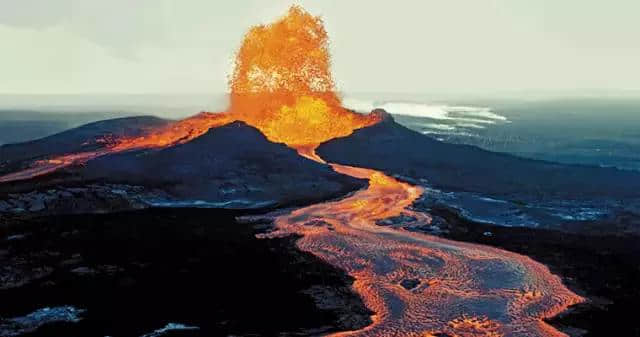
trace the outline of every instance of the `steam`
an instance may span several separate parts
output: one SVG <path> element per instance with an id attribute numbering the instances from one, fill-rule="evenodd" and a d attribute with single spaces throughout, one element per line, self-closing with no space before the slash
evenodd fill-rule
<path id="1" fill-rule="evenodd" d="M 366 113 L 376 109 L 383 109 L 392 114 L 397 115 L 429 119 L 433 120 L 433 123 L 427 123 L 423 125 L 435 131 L 453 131 L 459 128 L 476 129 L 482 129 L 489 125 L 500 123 L 508 123 L 509 121 L 506 117 L 498 114 L 488 107 L 462 106 L 453 106 L 441 104 L 435 104 L 411 102 L 393 101 L 385 101 L 381 102 L 362 100 L 351 98 L 344 98 L 343 105 L 347 108 L 362 113 Z"/>

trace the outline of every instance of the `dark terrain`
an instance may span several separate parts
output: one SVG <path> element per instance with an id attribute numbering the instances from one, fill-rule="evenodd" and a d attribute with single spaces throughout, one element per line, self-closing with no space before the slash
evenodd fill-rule
<path id="1" fill-rule="evenodd" d="M 338 197 L 365 186 L 366 182 L 337 174 L 327 166 L 302 158 L 286 146 L 269 142 L 257 130 L 239 122 L 215 129 L 188 143 L 160 150 L 138 150 L 109 155 L 43 177 L 0 185 L 0 318 L 0 331 L 6 328 L 6 318 L 23 316 L 41 308 L 68 305 L 87 310 L 79 323 L 57 323 L 45 326 L 29 336 L 143 336 L 174 322 L 200 328 L 167 334 L 171 336 L 211 335 L 312 335 L 367 326 L 370 313 L 349 287 L 352 281 L 347 275 L 296 249 L 293 237 L 259 241 L 254 235 L 271 227 L 269 223 L 237 221 L 235 216 L 261 213 L 278 207 L 307 204 Z M 436 216 L 436 228 L 407 227 L 449 238 L 495 246 L 526 255 L 549 266 L 574 291 L 590 300 L 551 322 L 572 335 L 601 336 L 640 336 L 635 314 L 640 298 L 640 249 L 637 245 L 640 220 L 636 213 L 618 213 L 599 220 L 565 222 L 551 229 L 505 227 L 466 220 L 456 209 L 420 200 L 413 207 Z M 383 122 L 321 145 L 317 153 L 327 161 L 376 169 L 445 190 L 474 192 L 516 199 L 610 198 L 632 203 L 640 197 L 640 173 L 615 169 L 551 163 L 485 151 L 472 146 L 443 143 L 407 129 L 387 117 Z M 146 118 L 95 123 L 34 142 L 0 147 L 0 154 L 6 171 L 47 155 L 90 150 L 105 146 L 94 139 L 111 134 L 140 134 L 163 120 Z M 153 200 L 177 206 L 186 201 L 209 202 L 207 206 L 232 205 L 246 210 L 175 208 L 153 208 Z"/>
<path id="2" fill-rule="evenodd" d="M 142 211 L 97 215 L 56 216 L 4 223 L 0 228 L 0 251 L 2 286 L 0 293 L 0 318 L 21 316 L 47 306 L 71 305 L 87 311 L 79 323 L 56 323 L 45 326 L 28 336 L 140 336 L 161 328 L 170 322 L 199 327 L 199 330 L 179 331 L 166 336 L 195 336 L 252 335 L 266 336 L 313 335 L 332 331 L 356 329 L 369 324 L 369 312 L 358 297 L 349 288 L 352 280 L 342 272 L 295 248 L 293 237 L 278 239 L 256 239 L 255 235 L 263 224 L 236 223 L 235 218 L 241 212 L 206 209 L 155 209 Z M 30 280 L 20 279 L 39 269 L 39 276 Z"/>
<path id="3" fill-rule="evenodd" d="M 87 310 L 81 323 L 62 323 L 49 325 L 28 336 L 101 336 L 106 335 L 139 336 L 174 322 L 199 327 L 197 331 L 181 331 L 177 336 L 237 334 L 277 335 L 282 332 L 298 335 L 312 335 L 323 332 L 350 329 L 368 324 L 369 314 L 357 296 L 349 290 L 350 278 L 312 256 L 298 251 L 294 245 L 295 238 L 259 240 L 254 235 L 270 228 L 270 224 L 262 222 L 237 222 L 234 217 L 247 212 L 204 209 L 154 209 L 142 211 L 97 215 L 56 216 L 8 222 L 2 228 L 0 249 L 3 283 L 8 289 L 0 290 L 0 302 L 10 304 L 0 307 L 0 317 L 20 316 L 46 306 L 71 305 Z M 469 221 L 445 206 L 426 209 L 418 202 L 414 207 L 435 216 L 445 238 L 494 246 L 527 255 L 549 266 L 571 289 L 590 300 L 549 321 L 572 336 L 640 336 L 640 329 L 635 320 L 635 308 L 640 298 L 640 264 L 640 249 L 637 245 L 637 236 L 617 236 L 589 233 L 579 234 L 543 229 L 498 226 Z"/>
<path id="4" fill-rule="evenodd" d="M 233 123 L 212 129 L 205 134 L 187 143 L 174 146 L 162 150 L 136 151 L 104 156 L 89 162 L 76 173 L 85 181 L 96 181 L 158 187 L 179 199 L 193 199 L 214 202 L 231 202 L 238 201 L 252 203 L 289 204 L 315 198 L 320 200 L 341 195 L 365 186 L 366 182 L 357 180 L 334 172 L 330 167 L 299 156 L 296 151 L 282 144 L 272 143 L 258 130 L 241 122 Z"/>
<path id="5" fill-rule="evenodd" d="M 63 106 L 57 111 L 51 111 L 49 107 L 44 107 L 43 111 L 31 109 L 14 109 L 0 108 L 0 145 L 24 142 L 49 136 L 78 126 L 97 121 L 135 115 L 134 113 L 122 111 L 124 109 L 114 109 L 110 111 L 93 111 L 89 112 L 73 111 L 65 111 Z M 4 101 L 2 95 L 0 95 L 0 102 Z"/>
<path id="6" fill-rule="evenodd" d="M 338 174 L 328 166 L 304 158 L 283 144 L 271 143 L 257 130 L 242 123 L 233 123 L 215 129 L 187 143 L 163 149 L 136 150 L 102 156 L 82 165 L 73 165 L 43 176 L 1 184 L 0 193 L 0 335 L 12 335 L 43 336 L 149 336 L 171 323 L 184 324 L 199 329 L 167 332 L 162 335 L 258 335 L 262 336 L 309 335 L 362 328 L 370 323 L 370 313 L 350 288 L 351 280 L 346 274 L 295 248 L 295 237 L 260 241 L 254 237 L 266 224 L 237 223 L 235 216 L 286 206 L 303 205 L 341 196 L 367 185 L 365 181 Z M 153 127 L 165 125 L 168 121 L 152 117 L 135 117 L 93 123 L 27 143 L 0 146 L 0 172 L 9 172 L 50 156 L 103 149 L 115 137 L 142 135 Z M 51 323 L 37 329 L 43 320 L 32 318 L 44 308 L 56 309 L 65 306 L 78 309 L 82 319 L 77 323 L 65 322 Z M 236 211 L 213 209 L 220 207 L 244 209 Z M 175 208 L 190 205 L 207 208 Z M 173 206 L 163 210 L 158 205 Z"/>
<path id="7" fill-rule="evenodd" d="M 83 165 L 70 166 L 53 173 L 33 179 L 6 183 L 0 189 L 0 218 L 3 212 L 14 213 L 29 211 L 44 214 L 102 212 L 142 208 L 150 206 L 192 206 L 226 208 L 250 208 L 270 206 L 297 205 L 337 197 L 366 186 L 366 182 L 336 173 L 330 167 L 299 156 L 293 149 L 269 141 L 256 129 L 239 121 L 209 131 L 205 134 L 187 143 L 161 149 L 134 150 L 106 155 L 92 160 Z M 0 146 L 0 155 L 6 171 L 26 166 L 51 154 L 63 154 L 101 149 L 106 145 L 95 140 L 101 137 L 117 137 L 143 134 L 152 125 L 162 125 L 167 121 L 155 118 L 138 117 L 97 122 L 48 137 L 26 143 Z"/>
<path id="8" fill-rule="evenodd" d="M 321 145 L 317 152 L 325 160 L 342 164 L 377 169 L 393 175 L 448 191 L 465 191 L 517 200 L 531 200 L 614 199 L 630 205 L 640 200 L 640 172 L 598 167 L 552 163 L 486 151 L 474 146 L 444 143 L 410 130 L 396 123 L 389 115 L 382 123 L 358 130 L 351 136 L 332 140 Z M 601 336 L 640 336 L 640 325 L 636 320 L 637 305 L 640 301 L 640 249 L 638 245 L 640 225 L 640 216 L 632 212 L 613 213 L 601 219 L 589 221 L 569 221 L 553 225 L 556 230 L 519 227 L 507 227 L 471 221 L 463 217 L 458 210 L 442 205 L 434 207 L 419 204 L 414 207 L 436 216 L 438 229 L 428 228 L 406 228 L 443 236 L 455 240 L 473 242 L 498 247 L 528 256 L 549 266 L 553 272 L 559 274 L 573 291 L 589 299 L 588 303 L 577 306 L 573 311 L 553 319 L 551 323 L 566 330 L 570 335 Z"/>
<path id="9" fill-rule="evenodd" d="M 140 116 L 112 119 L 90 123 L 79 127 L 57 133 L 53 135 L 20 143 L 5 144 L 0 146 L 0 174 L 9 173 L 27 165 L 32 161 L 65 154 L 92 151 L 102 148 L 106 145 L 103 140 L 115 137 L 133 137 L 143 135 L 150 129 L 167 125 L 170 121 L 156 117 L 148 116 Z"/>
<path id="10" fill-rule="evenodd" d="M 548 266 L 556 274 L 560 275 L 567 286 L 578 294 L 588 299 L 587 303 L 578 305 L 566 313 L 550 320 L 551 324 L 573 336 L 640 336 L 640 325 L 637 320 L 637 307 L 640 302 L 640 248 L 637 243 L 640 237 L 633 235 L 602 235 L 586 230 L 582 234 L 570 233 L 563 231 L 517 227 L 505 227 L 468 221 L 459 215 L 456 211 L 446 207 L 436 207 L 428 211 L 443 220 L 444 237 L 455 240 L 477 243 L 501 248 L 528 256 Z M 603 225 L 593 224 L 594 229 Z M 418 203 L 416 208 L 421 209 Z"/>
<path id="11" fill-rule="evenodd" d="M 522 158 L 511 155 L 487 151 L 474 146 L 445 143 L 411 130 L 395 122 L 388 113 L 385 120 L 373 126 L 357 130 L 350 136 L 329 141 L 319 146 L 317 153 L 324 159 L 330 162 L 379 170 L 391 175 L 398 175 L 424 181 L 430 185 L 445 190 L 475 192 L 491 195 L 523 197 L 538 199 L 558 198 L 575 199 L 602 197 L 626 199 L 631 198 L 640 198 L 640 172 L 590 166 L 562 164 Z"/>

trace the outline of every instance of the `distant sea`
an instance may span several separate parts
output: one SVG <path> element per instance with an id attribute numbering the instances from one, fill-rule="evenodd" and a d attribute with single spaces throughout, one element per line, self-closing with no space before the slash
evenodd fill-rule
<path id="1" fill-rule="evenodd" d="M 504 98 L 433 98 L 436 96 L 408 94 L 360 94 L 356 95 L 344 95 L 344 106 L 360 112 L 368 112 L 375 108 L 382 108 L 393 114 L 396 121 L 416 131 L 445 142 L 475 145 L 491 151 L 505 152 L 524 157 L 566 163 L 616 167 L 624 169 L 640 170 L 640 98 L 627 97 L 533 98 L 512 97 Z M 203 111 L 223 111 L 227 103 L 225 95 L 0 95 L 0 144 L 23 141 L 45 136 L 95 120 L 134 115 L 156 115 L 167 118 L 181 118 Z"/>
<path id="2" fill-rule="evenodd" d="M 431 101 L 422 97 L 417 96 L 396 100 L 375 100 L 351 97 L 344 100 L 346 106 L 358 111 L 369 111 L 374 108 L 382 108 L 393 114 L 396 121 L 412 129 L 445 142 L 474 145 L 492 151 L 511 153 L 522 157 L 566 163 L 617 167 L 623 169 L 640 170 L 640 99 L 621 97 L 616 98 L 490 99 Z"/>

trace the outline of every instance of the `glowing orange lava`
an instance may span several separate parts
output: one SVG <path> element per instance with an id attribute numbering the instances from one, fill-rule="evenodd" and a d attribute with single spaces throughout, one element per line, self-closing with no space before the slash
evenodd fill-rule
<path id="1" fill-rule="evenodd" d="M 313 16 L 294 5 L 285 16 L 272 24 L 253 27 L 247 34 L 236 56 L 235 69 L 230 82 L 230 106 L 228 111 L 216 114 L 204 113 L 178 122 L 142 137 L 120 140 L 111 150 L 119 151 L 137 148 L 162 147 L 188 141 L 201 135 L 211 128 L 235 121 L 242 121 L 257 128 L 271 141 L 285 144 L 296 149 L 307 157 L 320 161 L 313 151 L 318 144 L 334 138 L 349 135 L 356 129 L 372 125 L 380 120 L 377 114 L 363 115 L 342 108 L 340 100 L 336 93 L 331 75 L 327 35 L 320 18 Z"/>
<path id="2" fill-rule="evenodd" d="M 264 237 L 300 234 L 299 247 L 348 272 L 355 280 L 353 288 L 375 313 L 372 325 L 358 331 L 339 333 L 334 336 L 435 336 L 443 334 L 456 337 L 547 336 L 565 336 L 542 321 L 583 300 L 570 291 L 544 266 L 524 256 L 489 247 L 451 241 L 432 236 L 376 225 L 377 221 L 403 215 L 425 224 L 431 221 L 430 216 L 408 209 L 422 194 L 424 190 L 370 169 L 331 164 L 336 172 L 369 180 L 369 187 L 341 200 L 318 204 L 297 210 L 275 220 L 277 230 Z M 347 136 L 355 130 L 379 122 L 380 115 L 360 115 L 342 108 L 331 77 L 327 35 L 321 20 L 294 6 L 287 15 L 270 25 L 254 27 L 248 32 L 236 58 L 236 67 L 230 82 L 231 90 L 229 111 L 220 114 L 204 113 L 149 132 L 139 137 L 115 139 L 99 151 L 65 155 L 36 162 L 31 168 L 0 177 L 0 182 L 30 178 L 110 153 L 145 148 L 160 148 L 190 141 L 215 127 L 239 120 L 257 128 L 271 141 L 285 143 L 306 157 L 324 163 L 314 151 L 318 144 L 337 137 Z M 400 284 L 408 280 L 418 285 L 408 290 Z M 326 226 L 308 225 L 325 222 Z"/>
<path id="3" fill-rule="evenodd" d="M 377 122 L 377 117 L 373 115 L 366 116 L 343 109 L 336 93 L 330 70 L 330 60 L 328 48 L 328 38 L 321 19 L 313 16 L 296 6 L 292 6 L 286 16 L 269 25 L 255 26 L 248 32 L 236 58 L 236 66 L 231 81 L 231 112 L 240 119 L 257 128 L 271 141 L 284 143 L 292 147 L 306 150 L 315 148 L 318 144 L 337 137 L 347 136 L 356 129 L 368 126 Z"/>
<path id="4" fill-rule="evenodd" d="M 138 137 L 109 139 L 110 140 L 96 140 L 105 143 L 105 148 L 93 151 L 67 154 L 47 159 L 35 161 L 31 166 L 20 171 L 0 176 L 0 183 L 28 179 L 50 173 L 65 167 L 84 163 L 92 159 L 109 154 L 123 151 L 146 148 L 158 148 L 187 142 L 205 133 L 210 129 L 232 122 L 233 118 L 227 114 L 202 113 L 197 115 L 154 130 Z"/>
<path id="5" fill-rule="evenodd" d="M 204 112 L 195 116 L 188 118 L 153 131 L 153 132 L 139 137 L 119 139 L 110 149 L 116 152 L 139 148 L 143 148 L 164 147 L 187 142 L 204 134 L 210 129 L 224 125 L 234 121 L 234 118 L 228 114 L 214 113 L 208 113 Z"/>
<path id="6" fill-rule="evenodd" d="M 354 288 L 363 298 L 367 306 L 375 312 L 372 325 L 359 331 L 337 333 L 332 336 L 437 336 L 443 334 L 454 337 L 551 336 L 566 336 L 542 321 L 584 300 L 566 288 L 558 277 L 554 275 L 544 266 L 524 256 L 494 248 L 447 240 L 433 236 L 377 225 L 377 221 L 401 215 L 408 216 L 427 225 L 431 219 L 428 215 L 408 209 L 423 192 L 421 188 L 406 184 L 377 171 L 333 164 L 334 169 L 338 172 L 356 177 L 369 179 L 369 187 L 341 200 L 313 205 L 276 218 L 276 231 L 262 236 L 266 238 L 296 234 L 304 236 L 297 242 L 298 247 L 346 271 L 355 278 Z M 400 284 L 406 280 L 419 281 L 414 289 L 406 289 Z"/>

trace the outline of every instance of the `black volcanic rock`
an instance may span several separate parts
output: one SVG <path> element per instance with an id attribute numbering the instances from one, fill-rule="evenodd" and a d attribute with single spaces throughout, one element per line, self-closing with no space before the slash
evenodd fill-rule
<path id="1" fill-rule="evenodd" d="M 410 290 L 414 289 L 422 282 L 418 279 L 405 279 L 400 282 L 400 284 L 404 289 Z"/>
<path id="2" fill-rule="evenodd" d="M 171 322 L 200 328 L 199 330 L 170 333 L 161 336 L 318 336 L 340 331 L 360 329 L 370 324 L 372 314 L 352 288 L 353 278 L 309 253 L 296 249 L 297 236 L 259 240 L 255 235 L 262 232 L 250 224 L 238 222 L 235 218 L 247 215 L 244 211 L 207 209 L 149 209 L 138 211 L 103 214 L 62 215 L 40 217 L 27 220 L 0 222 L 0 286 L 0 314 L 0 336 L 23 329 L 23 325 L 14 325 L 16 319 L 30 318 L 30 313 L 59 308 L 83 310 L 79 321 L 65 320 L 54 322 L 46 316 L 38 315 L 26 325 L 38 330 L 23 336 L 147 336 Z M 8 240 L 19 235 L 22 239 Z"/>
<path id="3" fill-rule="evenodd" d="M 367 128 L 357 130 L 350 136 L 326 142 L 318 148 L 317 153 L 328 162 L 378 169 L 387 173 L 417 179 L 425 179 L 430 185 L 440 188 L 457 191 L 464 191 L 498 195 L 524 195 L 542 198 L 553 196 L 578 199 L 596 197 L 631 198 L 640 197 L 640 172 L 624 171 L 619 169 L 560 164 L 522 158 L 511 155 L 487 151 L 474 146 L 444 143 L 399 125 L 389 115 L 379 111 L 385 118 L 382 122 Z"/>
<path id="4" fill-rule="evenodd" d="M 296 151 L 284 145 L 270 142 L 256 129 L 241 122 L 236 122 L 217 128 L 213 128 L 203 135 L 187 143 L 159 150 L 142 150 L 109 155 L 92 160 L 77 172 L 83 181 L 98 181 L 102 183 L 120 183 L 159 189 L 183 201 L 198 201 L 215 206 L 243 207 L 243 205 L 297 203 L 334 197 L 365 186 L 365 182 L 336 173 L 330 167 L 299 156 Z"/>
<path id="5" fill-rule="evenodd" d="M 141 135 L 148 129 L 168 124 L 171 121 L 151 116 L 140 116 L 112 119 L 91 123 L 53 135 L 43 138 L 18 144 L 7 144 L 0 146 L 0 173 L 7 172 L 15 169 L 16 164 L 46 157 L 94 150 L 103 146 L 97 139 L 110 136 L 121 137 L 132 137 Z"/>

